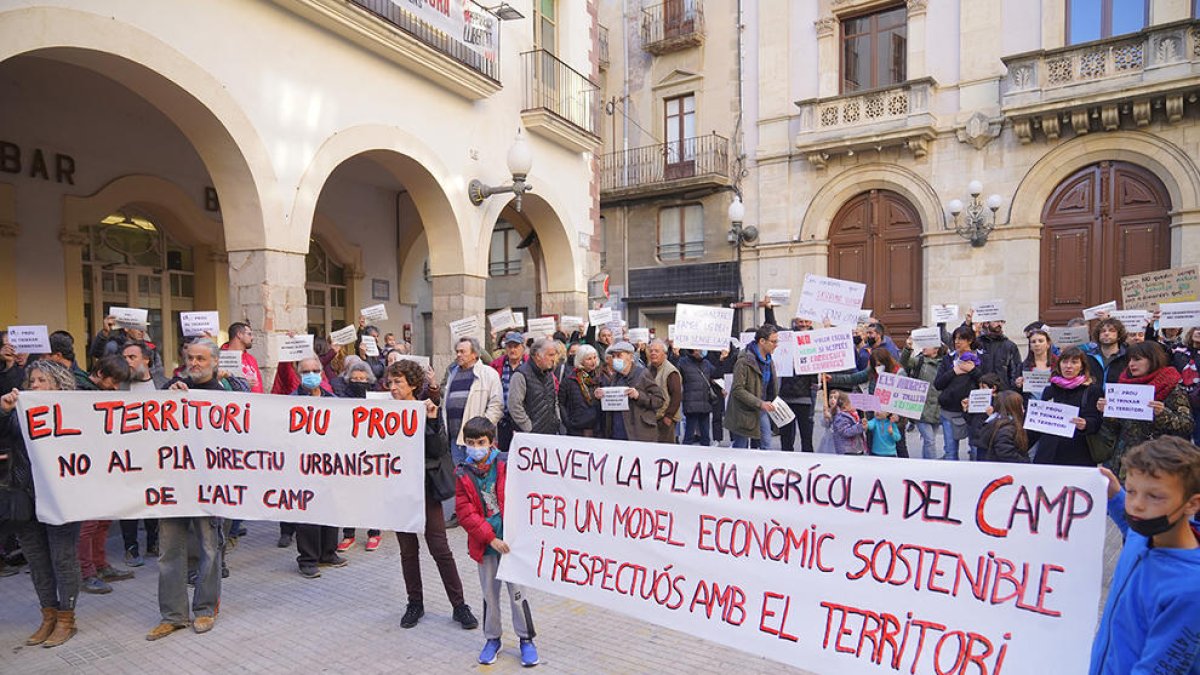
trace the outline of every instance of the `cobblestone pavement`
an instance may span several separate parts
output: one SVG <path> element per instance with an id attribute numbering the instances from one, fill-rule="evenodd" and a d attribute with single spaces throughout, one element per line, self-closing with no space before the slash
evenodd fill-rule
<path id="1" fill-rule="evenodd" d="M 500 659 L 492 666 L 479 666 L 475 660 L 483 642 L 480 630 L 464 631 L 450 620 L 451 609 L 431 559 L 423 552 L 426 617 L 410 631 L 398 627 L 405 600 L 396 539 L 387 533 L 378 552 L 365 553 L 363 530 L 346 568 L 324 570 L 321 578 L 310 580 L 298 576 L 294 549 L 277 549 L 278 528 L 274 523 L 247 523 L 249 533 L 227 557 L 232 574 L 224 583 L 221 614 L 213 631 L 201 636 L 185 630 L 157 642 L 147 642 L 143 635 L 158 622 L 156 561 L 149 559 L 132 580 L 114 583 L 111 595 L 81 595 L 78 605 L 79 635 L 55 649 L 21 646 L 40 620 L 33 588 L 26 573 L 0 579 L 0 673 L 233 673 L 338 672 L 507 673 L 521 670 L 507 611 L 505 617 L 506 643 Z M 530 592 L 541 660 L 538 672 L 573 673 L 620 673 L 805 672 L 609 611 L 536 591 Z M 476 567 L 466 554 L 465 533 L 455 528 L 449 534 L 469 603 L 480 614 L 479 588 Z M 1120 542 L 1111 524 L 1105 554 L 1105 580 L 1111 576 Z M 120 529 L 114 526 L 108 544 L 110 562 L 122 567 Z"/>

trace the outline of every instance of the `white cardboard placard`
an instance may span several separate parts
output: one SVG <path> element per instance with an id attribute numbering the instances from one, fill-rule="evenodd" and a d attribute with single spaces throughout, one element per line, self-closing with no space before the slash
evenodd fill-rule
<path id="1" fill-rule="evenodd" d="M 795 316 L 812 320 L 815 324 L 822 325 L 827 318 L 836 326 L 852 326 L 860 323 L 860 315 L 863 310 L 862 305 L 867 285 L 861 283 L 816 275 L 806 273 Z"/>
<path id="2" fill-rule="evenodd" d="M 1152 421 L 1154 417 L 1154 413 L 1149 403 L 1154 400 L 1154 387 L 1150 385 L 1107 383 L 1105 387 L 1105 407 L 1103 417 L 1135 420 Z"/>
<path id="3" fill-rule="evenodd" d="M 296 335 L 292 337 L 284 337 L 280 342 L 277 349 L 277 362 L 296 362 L 314 354 L 313 345 L 314 336 L 305 334 L 307 335 Z"/>
<path id="4" fill-rule="evenodd" d="M 960 322 L 959 307 L 957 304 L 939 304 L 931 306 L 931 319 L 934 324 L 943 323 L 954 326 Z"/>
<path id="5" fill-rule="evenodd" d="M 112 315 L 118 326 L 124 328 L 131 328 L 144 330 L 148 324 L 148 309 L 121 307 L 111 307 L 108 315 Z"/>
<path id="6" fill-rule="evenodd" d="M 1079 407 L 1034 399 L 1029 401 L 1026 413 L 1024 428 L 1028 431 L 1037 431 L 1067 438 L 1073 437 L 1077 430 L 1072 420 L 1079 416 Z"/>
<path id="7" fill-rule="evenodd" d="M 197 311 L 195 312 L 180 312 L 180 321 L 183 336 L 188 337 L 202 336 L 208 334 L 215 337 L 220 331 L 219 313 L 215 311 Z"/>
<path id="8" fill-rule="evenodd" d="M 383 303 L 361 308 L 360 315 L 369 322 L 375 322 L 386 321 L 388 317 L 385 305 Z"/>
<path id="9" fill-rule="evenodd" d="M 8 342 L 18 354 L 46 354 L 50 353 L 49 339 L 47 325 L 26 325 L 22 326 L 8 326 Z"/>
<path id="10" fill-rule="evenodd" d="M 941 330 L 938 326 L 914 329 L 911 333 L 914 349 L 937 348 L 942 347 Z"/>
<path id="11" fill-rule="evenodd" d="M 720 351 L 726 348 L 732 329 L 734 310 L 730 308 L 711 307 L 677 303 L 675 317 L 675 347 L 682 348 Z"/>
<path id="12" fill-rule="evenodd" d="M 993 300 L 977 302 L 973 304 L 974 313 L 972 318 L 975 323 L 992 322 L 1005 320 L 1005 302 L 1002 298 Z"/>

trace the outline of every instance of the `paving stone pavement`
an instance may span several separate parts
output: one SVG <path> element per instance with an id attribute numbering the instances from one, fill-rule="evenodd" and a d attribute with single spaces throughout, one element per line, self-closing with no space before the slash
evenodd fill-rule
<path id="1" fill-rule="evenodd" d="M 0 578 L 0 672 L 38 675 L 64 673 L 258 673 L 325 672 L 388 673 L 416 670 L 423 673 L 510 673 L 522 670 L 507 610 L 504 617 L 506 640 L 502 655 L 494 666 L 481 666 L 475 661 L 483 640 L 480 630 L 464 631 L 451 621 L 451 610 L 431 558 L 422 552 L 426 615 L 417 627 L 408 630 L 398 627 L 405 604 L 397 541 L 387 532 L 379 551 L 365 552 L 363 530 L 345 568 L 323 570 L 321 578 L 310 580 L 298 576 L 294 549 L 277 549 L 278 527 L 273 523 L 246 523 L 249 533 L 227 556 L 232 573 L 223 586 L 221 614 L 213 631 L 201 636 L 185 630 L 153 643 L 144 639 L 145 633 L 157 623 L 157 562 L 149 558 L 133 580 L 114 583 L 111 595 L 80 595 L 77 611 L 80 634 L 58 649 L 22 646 L 41 618 L 28 574 Z M 529 591 L 543 672 L 563 673 L 762 672 L 805 672 L 616 613 L 537 591 Z M 480 596 L 476 565 L 468 558 L 464 531 L 455 528 L 449 533 L 469 604 L 480 614 Z M 1110 522 L 1105 553 L 1105 594 L 1120 546 L 1119 535 Z M 123 567 L 119 529 L 113 526 L 108 544 L 110 563 Z"/>

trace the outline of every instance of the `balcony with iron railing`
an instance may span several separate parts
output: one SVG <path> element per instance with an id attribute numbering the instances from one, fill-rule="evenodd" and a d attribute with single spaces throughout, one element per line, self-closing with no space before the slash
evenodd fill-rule
<path id="1" fill-rule="evenodd" d="M 402 67 L 412 71 L 470 100 L 479 100 L 500 90 L 499 38 L 500 32 L 498 19 L 473 0 L 465 0 L 466 9 L 461 26 L 454 25 L 457 16 L 445 25 L 432 21 L 433 15 L 423 16 L 420 9 L 408 9 L 407 4 L 390 0 L 273 0 L 279 5 Z"/>
<path id="2" fill-rule="evenodd" d="M 641 39 L 643 49 L 651 54 L 659 55 L 703 44 L 705 35 L 703 3 L 699 0 L 666 0 L 642 9 Z"/>
<path id="3" fill-rule="evenodd" d="M 1200 75 L 1200 21 L 1188 20 L 1150 27 L 1139 32 L 1051 50 L 1040 50 L 1003 58 L 1008 71 L 1001 83 L 1001 102 L 1004 113 L 1012 119 L 1016 135 L 1023 142 L 1030 142 L 1039 129 L 1046 138 L 1055 139 L 1068 129 L 1080 135 L 1093 130 L 1115 130 L 1126 121 L 1137 127 L 1147 126 L 1157 113 L 1169 124 L 1183 119 L 1184 100 L 1197 94 L 1196 78 Z"/>
<path id="4" fill-rule="evenodd" d="M 714 134 L 649 145 L 605 154 L 600 157 L 600 190 L 602 202 L 610 203 L 677 192 L 704 189 L 721 189 L 732 184 L 731 177 L 729 139 Z"/>
<path id="5" fill-rule="evenodd" d="M 598 28 L 598 66 L 601 71 L 607 70 L 610 64 L 609 41 L 609 29 L 601 24 Z"/>
<path id="6" fill-rule="evenodd" d="M 796 138 L 796 147 L 815 165 L 822 168 L 833 155 L 844 154 L 851 155 L 861 150 L 881 150 L 887 147 L 904 146 L 920 157 L 926 153 L 928 143 L 934 136 L 935 119 L 931 107 L 931 100 L 936 91 L 936 82 L 930 78 L 922 78 L 879 89 L 831 97 L 802 100 L 795 103 L 800 109 L 800 128 Z"/>
<path id="7" fill-rule="evenodd" d="M 522 120 L 527 129 L 569 149 L 580 152 L 594 150 L 599 144 L 599 115 L 600 89 L 596 84 L 546 50 L 533 50 L 522 54 L 524 82 Z"/>

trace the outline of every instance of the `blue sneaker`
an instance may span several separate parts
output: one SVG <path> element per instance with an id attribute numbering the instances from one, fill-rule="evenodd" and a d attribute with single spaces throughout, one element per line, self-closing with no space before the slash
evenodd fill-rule
<path id="1" fill-rule="evenodd" d="M 531 639 L 521 639 L 520 644 L 521 659 L 523 667 L 530 667 L 538 665 L 539 661 L 538 653 L 536 647 Z"/>
<path id="2" fill-rule="evenodd" d="M 478 658 L 479 664 L 488 665 L 492 664 L 496 661 L 498 653 L 501 647 L 501 641 L 498 639 L 488 639 Z"/>

